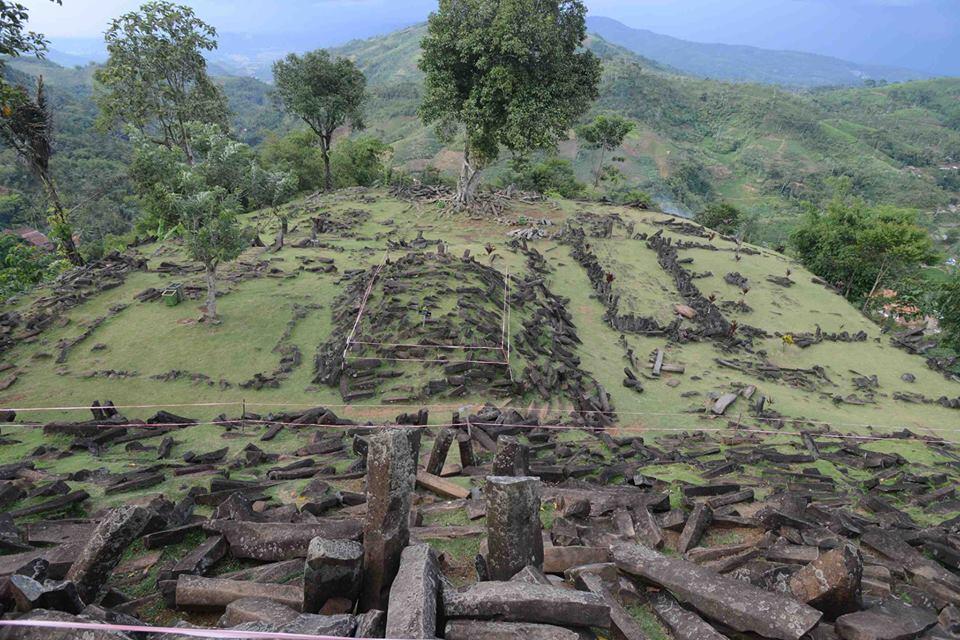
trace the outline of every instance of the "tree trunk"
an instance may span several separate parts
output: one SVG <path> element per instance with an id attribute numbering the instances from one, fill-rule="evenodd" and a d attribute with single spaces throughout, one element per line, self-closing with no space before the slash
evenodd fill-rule
<path id="1" fill-rule="evenodd" d="M 205 312 L 205 319 L 213 323 L 218 319 L 216 305 L 216 265 L 207 263 L 205 271 L 205 276 L 207 287 L 207 298 Z"/>
<path id="2" fill-rule="evenodd" d="M 321 138 L 321 151 L 324 164 L 324 182 L 326 191 L 333 191 L 333 183 L 330 158 L 331 136 L 326 136 Z"/>
<path id="3" fill-rule="evenodd" d="M 62 203 L 55 185 L 51 177 L 42 174 L 42 181 L 46 189 L 54 210 L 53 219 L 61 228 L 59 233 L 54 234 L 61 245 L 60 248 L 74 266 L 84 266 L 84 261 L 73 238 L 73 229 L 69 222 L 69 216 Z"/>
<path id="4" fill-rule="evenodd" d="M 186 126 L 182 118 L 178 116 L 179 127 L 180 129 L 181 147 L 186 157 L 187 164 L 192 167 L 195 163 L 195 159 Z"/>
<path id="5" fill-rule="evenodd" d="M 276 240 L 275 245 L 274 251 L 278 251 L 284 247 L 285 237 L 288 231 L 288 222 L 286 218 L 282 218 L 280 222 L 280 228 L 278 236 Z"/>
<path id="6" fill-rule="evenodd" d="M 873 286 L 866 298 L 861 309 L 862 313 L 866 313 L 868 305 L 879 287 L 886 270 L 886 260 L 884 260 L 877 275 Z"/>
<path id="7" fill-rule="evenodd" d="M 595 180 L 594 187 L 598 188 L 601 180 L 603 168 L 603 164 L 605 159 L 605 148 L 601 146 L 600 151 L 600 157 L 595 174 Z"/>
<path id="8" fill-rule="evenodd" d="M 470 207 L 473 203 L 474 198 L 480 174 L 480 170 L 472 162 L 469 144 L 465 145 L 463 166 L 458 181 L 457 191 L 454 200 L 456 208 L 461 209 Z"/>

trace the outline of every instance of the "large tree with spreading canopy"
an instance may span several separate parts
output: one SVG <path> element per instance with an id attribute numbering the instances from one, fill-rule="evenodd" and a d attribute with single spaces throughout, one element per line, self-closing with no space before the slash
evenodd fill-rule
<path id="1" fill-rule="evenodd" d="M 461 131 L 464 139 L 464 156 L 455 202 L 458 207 L 471 205 L 481 169 L 498 157 L 502 147 L 517 155 L 556 145 L 597 96 L 601 70 L 600 60 L 582 47 L 586 35 L 584 3 L 580 0 L 440 0 L 439 9 L 430 16 L 427 35 L 423 38 L 420 68 L 426 75 L 425 94 L 420 113 L 425 123 L 435 124 L 446 139 Z"/>
<path id="2" fill-rule="evenodd" d="M 145 3 L 140 9 L 113 20 L 105 35 L 109 59 L 95 74 L 97 85 L 96 99 L 100 110 L 101 127 L 131 126 L 152 141 L 163 146 L 181 148 L 189 163 L 194 162 L 194 151 L 189 122 L 211 123 L 227 128 L 228 108 L 224 94 L 208 75 L 204 53 L 216 49 L 216 30 L 198 18 L 191 8 L 163 1 Z"/>

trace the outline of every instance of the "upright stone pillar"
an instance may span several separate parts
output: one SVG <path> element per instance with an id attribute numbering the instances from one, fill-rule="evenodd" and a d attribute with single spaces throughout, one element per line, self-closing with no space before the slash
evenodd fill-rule
<path id="1" fill-rule="evenodd" d="M 450 447 L 456 434 L 452 428 L 442 428 L 434 442 L 432 450 L 426 466 L 426 471 L 431 474 L 439 476 L 445 463 L 448 453 Z"/>
<path id="2" fill-rule="evenodd" d="M 374 609 L 386 610 L 389 589 L 399 567 L 401 553 L 409 541 L 409 514 L 416 476 L 416 454 L 419 442 L 419 432 L 414 438 L 409 429 L 386 429 L 369 438 L 367 461 L 367 512 L 364 527 L 364 576 L 360 607 L 362 612 Z"/>
<path id="3" fill-rule="evenodd" d="M 485 489 L 487 504 L 486 510 L 488 543 L 487 565 L 490 581 L 506 581 L 527 566 L 532 565 L 542 570 L 544 557 L 542 530 L 540 518 L 540 480 L 532 477 L 512 477 L 492 476 L 487 478 Z"/>
<path id="4" fill-rule="evenodd" d="M 493 461 L 493 476 L 529 476 L 528 448 L 515 437 L 509 436 L 500 436 L 497 441 L 498 448 Z"/>
<path id="5" fill-rule="evenodd" d="M 477 466 L 471 438 L 469 433 L 465 430 L 460 430 L 456 435 L 462 467 L 464 468 Z"/>

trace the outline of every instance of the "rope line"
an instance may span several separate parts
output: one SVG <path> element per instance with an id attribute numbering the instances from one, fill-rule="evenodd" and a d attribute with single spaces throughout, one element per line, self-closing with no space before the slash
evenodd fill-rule
<path id="1" fill-rule="evenodd" d="M 318 403 L 254 402 L 237 400 L 228 402 L 112 405 L 116 410 L 131 409 L 159 409 L 205 407 L 235 407 L 243 405 L 247 407 L 284 408 L 323 408 L 364 410 L 369 409 L 407 409 L 412 408 L 458 410 L 469 408 L 487 406 L 476 403 L 418 403 L 372 404 Z M 613 413 L 619 416 L 654 417 L 689 417 L 701 415 L 693 412 L 668 412 L 615 410 L 610 412 L 599 410 L 578 410 L 571 407 L 549 411 L 551 413 L 567 413 L 584 415 Z M 910 427 L 903 424 L 897 425 L 878 423 L 864 423 L 818 420 L 810 418 L 795 418 L 783 417 L 783 421 L 819 426 L 868 428 L 898 430 Z M 76 405 L 74 406 L 28 407 L 0 407 L 0 411 L 10 411 L 18 413 L 91 410 L 105 408 L 89 405 Z M 952 429 L 941 429 L 923 426 L 914 426 L 913 428 L 936 432 L 960 433 L 960 428 Z M 497 408 L 502 412 L 510 411 L 525 412 L 529 408 L 507 405 Z M 503 365 L 507 363 L 492 361 L 486 364 Z M 755 418 L 759 420 L 773 421 L 774 419 Z M 482 361 L 469 361 L 481 365 Z"/>
<path id="2" fill-rule="evenodd" d="M 0 627 L 38 628 L 83 631 L 105 631 L 187 636 L 201 638 L 244 640 L 342 640 L 342 637 L 278 632 L 243 631 L 239 630 L 157 627 L 117 624 L 72 622 L 37 620 L 0 620 Z"/>
<path id="3" fill-rule="evenodd" d="M 265 420 L 236 419 L 208 421 L 159 423 L 91 424 L 82 427 L 107 429 L 122 428 L 158 429 L 186 428 L 196 426 L 285 426 L 333 430 L 390 428 L 399 429 L 448 428 L 468 426 L 466 422 L 422 425 L 368 424 L 340 425 L 322 425 L 306 423 Z M 678 427 L 664 427 L 633 425 L 615 425 L 608 430 L 624 434 L 701 432 L 706 433 L 724 433 L 792 436 L 801 432 L 749 427 L 700 427 L 696 426 Z M 592 427 L 577 425 L 549 424 L 537 425 L 472 421 L 468 424 L 483 427 L 495 427 L 518 428 L 533 430 L 541 429 L 556 431 L 592 431 Z M 865 435 L 830 433 L 816 433 L 810 434 L 818 438 L 844 439 L 862 441 L 890 441 L 891 437 Z M 14 423 L 11 427 L 30 428 L 43 428 L 44 425 L 37 423 Z M 960 429 L 944 429 L 928 428 L 931 433 L 958 433 Z M 926 442 L 960 445 L 960 441 L 941 439 Z"/>

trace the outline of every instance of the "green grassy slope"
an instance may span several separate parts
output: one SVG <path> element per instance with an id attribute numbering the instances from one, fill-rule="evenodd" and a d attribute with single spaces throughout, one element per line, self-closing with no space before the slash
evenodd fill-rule
<path id="1" fill-rule="evenodd" d="M 0 395 L 0 405 L 11 407 L 82 406 L 97 398 L 125 405 L 174 405 L 199 402 L 232 403 L 226 406 L 184 408 L 183 414 L 199 417 L 238 413 L 243 401 L 248 409 L 266 414 L 282 406 L 344 404 L 337 389 L 313 383 L 312 356 L 333 331 L 337 296 L 345 290 L 344 271 L 374 268 L 388 253 L 395 261 L 407 251 L 388 248 L 388 240 L 444 239 L 455 257 L 468 249 L 486 265 L 485 243 L 495 246 L 494 268 L 518 276 L 530 270 L 523 255 L 508 247 L 506 233 L 516 226 L 461 219 L 431 207 L 417 207 L 377 192 L 373 196 L 340 194 L 319 203 L 336 216 L 351 209 L 369 210 L 371 217 L 345 235 L 320 236 L 325 249 L 287 247 L 275 255 L 251 248 L 238 263 L 225 268 L 226 290 L 220 302 L 223 325 L 197 324 L 199 300 L 169 308 L 158 302 L 138 303 L 133 296 L 149 287 L 159 288 L 174 280 L 200 286 L 199 274 L 171 275 L 155 272 L 162 262 L 188 263 L 177 244 L 147 245 L 136 250 L 149 260 L 150 271 L 133 273 L 126 282 L 67 312 L 62 320 L 36 338 L 21 342 L 2 358 L 18 371 L 17 382 Z M 667 362 L 686 366 L 686 373 L 645 381 L 646 393 L 640 394 L 621 386 L 626 359 L 620 335 L 604 321 L 604 308 L 594 295 L 585 271 L 571 256 L 569 245 L 548 239 L 531 242 L 550 266 L 549 285 L 553 293 L 566 299 L 582 344 L 577 350 L 583 369 L 610 391 L 622 425 L 649 429 L 724 426 L 687 412 L 703 407 L 710 394 L 756 383 L 774 409 L 791 418 L 830 422 L 839 428 L 870 424 L 881 430 L 938 428 L 956 419 L 956 413 L 933 404 L 913 405 L 892 399 L 894 392 L 921 392 L 930 398 L 960 396 L 960 386 L 927 369 L 923 360 L 892 348 L 884 335 L 841 298 L 811 280 L 811 275 L 783 256 L 764 250 L 736 261 L 733 244 L 715 238 L 716 251 L 683 249 L 680 257 L 694 260 L 687 268 L 704 276 L 694 280 L 704 295 L 715 295 L 717 304 L 745 302 L 753 312 L 725 312 L 729 319 L 764 329 L 770 337 L 755 340 L 752 350 L 729 354 L 711 342 L 671 343 L 664 338 L 627 335 L 625 340 L 642 364 L 654 349 L 666 348 Z M 618 227 L 613 236 L 590 241 L 604 269 L 615 276 L 615 292 L 621 294 L 621 312 L 654 317 L 665 325 L 682 299 L 647 244 Z M 813 391 L 719 366 L 717 358 L 772 363 L 784 368 L 824 367 L 826 378 Z M 240 384 L 276 369 L 281 356 L 275 349 L 292 326 L 287 342 L 298 347 L 303 359 L 276 388 L 244 389 Z M 869 340 L 852 344 L 823 342 L 806 349 L 784 344 L 777 334 L 812 332 L 819 326 L 825 333 L 866 331 Z M 565 200 L 553 205 L 524 205 L 509 213 L 511 219 L 554 219 L 553 231 L 583 208 Z M 853 377 L 874 374 L 880 376 L 880 386 L 866 405 L 838 404 L 835 398 L 856 393 Z M 617 213 L 635 224 L 635 233 L 655 233 L 663 214 L 590 207 L 603 214 Z M 74 339 L 114 305 L 128 304 L 70 350 L 65 362 L 56 362 L 61 341 Z M 399 386 L 420 384 L 437 376 L 436 365 L 405 364 Z M 490 399 L 475 394 L 464 398 L 441 394 L 413 402 L 454 406 Z M 298 202 L 292 242 L 305 238 L 307 208 Z M 308 272 L 316 257 L 333 257 L 339 273 Z M 752 283 L 746 296 L 722 278 L 736 270 Z M 273 223 L 253 213 L 247 222 L 262 227 L 262 236 L 269 244 Z M 765 280 L 769 276 L 783 276 L 789 269 L 796 284 L 788 289 Z M 263 260 L 270 264 L 259 276 L 230 281 Z M 510 334 L 519 337 L 525 317 L 519 308 L 511 317 Z M 518 378 L 528 362 L 514 350 L 510 365 Z M 78 412 L 42 412 L 36 419 L 77 418 Z M 20 301 L 16 309 L 26 314 L 43 290 Z M 750 422 L 747 404 L 741 401 L 731 416 Z M 512 398 L 519 405 L 545 401 L 532 393 Z M 555 408 L 569 407 L 569 399 L 557 396 L 548 403 Z M 173 371 L 185 372 L 176 381 L 152 378 Z M 369 410 L 344 408 L 345 414 L 365 418 Z M 125 411 L 130 416 L 147 417 L 153 408 Z M 383 388 L 378 398 L 364 404 L 378 404 L 393 391 Z M 918 376 L 914 385 L 899 380 L 905 372 Z M 400 409 L 376 409 L 376 415 L 400 413 Z M 297 304 L 309 311 L 294 319 Z M 414 296 L 431 293 L 415 289 Z"/>

